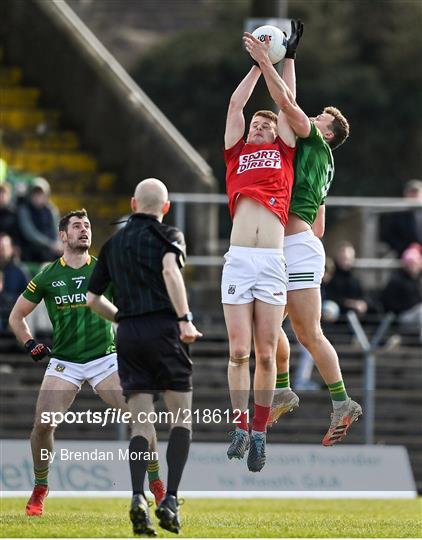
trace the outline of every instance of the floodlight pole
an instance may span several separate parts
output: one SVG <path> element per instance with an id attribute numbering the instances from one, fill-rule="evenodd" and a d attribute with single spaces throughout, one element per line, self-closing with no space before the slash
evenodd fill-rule
<path id="1" fill-rule="evenodd" d="M 285 18 L 287 17 L 288 9 L 288 0 L 278 0 L 278 11 L 277 16 L 281 18 Z"/>
<path id="2" fill-rule="evenodd" d="M 244 21 L 244 31 L 251 32 L 258 27 L 266 24 L 275 26 L 286 32 L 287 35 L 290 35 L 290 19 L 287 19 L 288 0 L 252 0 L 249 18 Z M 262 105 L 278 114 L 278 108 L 272 99 L 268 96 L 268 92 L 258 89 L 258 93 L 263 92 L 260 95 L 262 99 Z M 282 68 L 284 61 L 280 61 L 275 67 L 279 74 L 282 75 Z"/>

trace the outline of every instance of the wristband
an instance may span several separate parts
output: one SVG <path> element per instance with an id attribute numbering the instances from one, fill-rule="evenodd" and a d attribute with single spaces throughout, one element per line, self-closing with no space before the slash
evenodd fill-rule
<path id="1" fill-rule="evenodd" d="M 188 312 L 182 316 L 177 318 L 177 321 L 180 322 L 192 322 L 193 320 L 193 314 L 190 312 Z"/>
<path id="2" fill-rule="evenodd" d="M 26 351 L 26 352 L 30 353 L 33 348 L 37 345 L 36 341 L 32 338 L 33 339 L 29 339 L 26 343 L 25 341 L 24 347 Z"/>

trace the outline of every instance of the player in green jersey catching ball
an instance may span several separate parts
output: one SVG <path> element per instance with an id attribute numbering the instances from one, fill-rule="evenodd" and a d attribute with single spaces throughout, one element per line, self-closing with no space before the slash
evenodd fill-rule
<path id="1" fill-rule="evenodd" d="M 325 267 L 325 254 L 320 238 L 324 235 L 325 221 L 325 199 L 334 175 L 334 165 L 332 151 L 345 141 L 349 133 L 348 122 L 339 110 L 333 107 L 327 107 L 316 118 L 309 118 L 296 103 L 296 94 L 294 54 L 284 60 L 283 80 L 275 76 L 262 59 L 268 44 L 262 43 L 246 34 L 249 40 L 247 50 L 259 64 L 272 97 L 278 104 L 298 138 L 295 162 L 295 176 L 287 226 L 285 231 L 284 254 L 286 260 L 288 277 L 287 311 L 297 338 L 312 355 L 329 390 L 333 406 L 333 412 L 330 427 L 322 441 L 323 446 L 330 446 L 342 440 L 351 424 L 362 414 L 361 406 L 349 398 L 344 385 L 336 351 L 321 330 L 321 300 L 320 287 Z M 277 350 L 277 382 L 270 414 L 270 422 L 276 421 L 278 417 L 298 405 L 299 399 L 289 387 L 289 343 L 282 328 Z M 303 26 L 300 21 L 292 22 L 292 30 L 299 25 L 298 37 L 302 35 Z"/>
<path id="2" fill-rule="evenodd" d="M 59 221 L 59 232 L 63 247 L 63 256 L 47 266 L 29 282 L 27 288 L 18 299 L 10 315 L 9 322 L 12 330 L 35 362 L 50 356 L 37 401 L 34 425 L 31 435 L 31 444 L 34 466 L 35 486 L 26 508 L 27 515 L 42 515 L 44 500 L 48 493 L 48 480 L 49 460 L 42 459 L 41 450 L 52 452 L 54 440 L 54 426 L 41 422 L 43 412 L 66 412 L 72 404 L 84 381 L 88 382 L 103 401 L 116 409 L 128 410 L 122 393 L 118 374 L 114 334 L 111 322 L 106 321 L 89 309 L 86 302 L 88 283 L 97 259 L 89 255 L 92 235 L 87 212 L 83 209 L 70 212 Z M 53 329 L 53 350 L 44 344 L 35 342 L 25 318 L 44 300 Z M 150 487 L 159 503 L 164 495 L 164 486 L 158 476 L 158 461 L 149 462 Z M 156 442 L 151 445 L 151 451 L 156 449 Z"/>

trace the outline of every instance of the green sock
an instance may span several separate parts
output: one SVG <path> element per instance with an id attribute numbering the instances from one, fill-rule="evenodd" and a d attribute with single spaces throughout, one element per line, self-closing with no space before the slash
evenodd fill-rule
<path id="1" fill-rule="evenodd" d="M 278 373 L 276 377 L 276 388 L 288 388 L 290 385 L 289 376 L 289 372 L 286 372 L 282 373 Z"/>
<path id="2" fill-rule="evenodd" d="M 345 388 L 343 380 L 341 380 L 335 383 L 327 385 L 329 390 L 331 399 L 335 408 L 339 405 L 339 402 L 343 402 L 347 400 L 348 396 Z"/>
<path id="3" fill-rule="evenodd" d="M 151 482 L 157 479 L 159 479 L 159 461 L 157 460 L 151 460 L 153 461 L 149 461 L 147 468 L 148 478 L 149 482 Z"/>
<path id="4" fill-rule="evenodd" d="M 48 485 L 48 478 L 49 466 L 46 466 L 48 467 L 37 469 L 39 468 L 34 467 L 35 486 L 36 485 Z"/>

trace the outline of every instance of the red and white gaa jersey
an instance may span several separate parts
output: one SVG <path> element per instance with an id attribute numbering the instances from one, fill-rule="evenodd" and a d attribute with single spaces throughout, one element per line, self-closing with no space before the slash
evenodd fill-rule
<path id="1" fill-rule="evenodd" d="M 287 146 L 278 136 L 274 143 L 264 144 L 250 144 L 241 139 L 231 148 L 224 151 L 226 166 L 226 189 L 229 200 L 229 209 L 232 220 L 234 215 L 236 202 L 239 194 L 255 200 L 277 215 L 284 227 L 287 223 L 288 213 L 294 177 L 294 170 L 293 165 L 296 149 Z"/>

